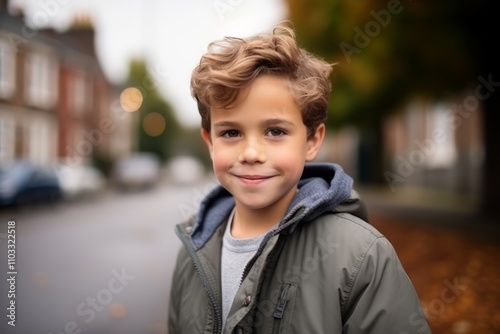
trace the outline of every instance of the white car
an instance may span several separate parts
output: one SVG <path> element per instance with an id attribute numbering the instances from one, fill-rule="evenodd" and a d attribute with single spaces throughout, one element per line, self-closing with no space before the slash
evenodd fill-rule
<path id="1" fill-rule="evenodd" d="M 81 163 L 74 166 L 66 166 L 58 172 L 59 180 L 63 195 L 67 199 L 72 199 L 85 196 L 95 195 L 103 191 L 106 185 L 106 179 L 103 173 L 96 168 L 88 164 Z"/>
<path id="2" fill-rule="evenodd" d="M 189 185 L 201 181 L 206 175 L 205 169 L 203 165 L 197 157 L 187 156 L 180 156 L 174 157 L 168 162 L 167 167 L 167 171 L 169 178 L 172 183 L 179 184 L 184 184 Z"/>
<path id="3" fill-rule="evenodd" d="M 113 169 L 112 176 L 113 182 L 117 188 L 124 190 L 140 189 L 153 187 L 160 179 L 161 164 L 159 158 L 153 153 L 142 152 L 140 153 L 135 153 L 116 162 Z"/>

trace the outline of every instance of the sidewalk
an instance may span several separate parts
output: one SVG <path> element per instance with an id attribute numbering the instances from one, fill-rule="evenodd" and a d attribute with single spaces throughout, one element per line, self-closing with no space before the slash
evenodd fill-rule
<path id="1" fill-rule="evenodd" d="M 356 188 L 367 205 L 369 213 L 382 213 L 393 217 L 397 217 L 432 225 L 452 225 L 449 227 L 458 228 L 471 229 L 480 233 L 492 233 L 496 236 L 500 237 L 500 223 L 493 220 L 480 214 L 480 200 L 478 196 L 458 194 L 447 191 L 442 191 L 411 187 L 400 188 L 392 191 L 387 187 L 360 187 Z"/>

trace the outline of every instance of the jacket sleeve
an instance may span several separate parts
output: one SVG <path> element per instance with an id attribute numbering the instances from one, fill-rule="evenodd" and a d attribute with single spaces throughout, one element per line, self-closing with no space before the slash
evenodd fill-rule
<path id="1" fill-rule="evenodd" d="M 385 237 L 377 237 L 373 242 L 364 256 L 360 257 L 358 264 L 355 268 L 351 280 L 348 285 L 348 297 L 347 302 L 343 309 L 343 333 L 349 334 L 374 333 L 402 334 L 425 333 L 431 333 L 415 289 L 403 268 L 392 245 Z"/>

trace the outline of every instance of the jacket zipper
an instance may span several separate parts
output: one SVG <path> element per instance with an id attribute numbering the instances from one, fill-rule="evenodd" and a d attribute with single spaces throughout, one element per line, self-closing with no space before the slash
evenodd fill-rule
<path id="1" fill-rule="evenodd" d="M 259 247 L 256 253 L 245 266 L 244 269 L 242 276 L 240 280 L 240 286 L 250 270 L 256 260 L 261 254 L 265 247 L 268 241 L 274 236 L 280 233 L 291 225 L 291 219 L 288 214 L 283 220 L 288 220 L 288 223 L 283 225 L 266 236 Z M 303 215 L 303 214 L 299 214 L 298 219 L 300 219 Z"/>
<path id="2" fill-rule="evenodd" d="M 273 325 L 273 333 L 278 333 L 279 331 L 281 322 L 284 312 L 286 306 L 288 301 L 288 293 L 290 285 L 291 284 L 286 284 L 283 289 L 277 302 L 277 304 L 274 313 L 274 317 L 276 320 Z"/>
<path id="3" fill-rule="evenodd" d="M 214 333 L 220 333 L 222 326 L 222 320 L 221 315 L 218 309 L 214 294 L 210 288 L 208 279 L 202 269 L 201 263 L 196 255 L 194 250 L 189 241 L 188 237 L 186 237 L 182 230 L 180 226 L 176 226 L 176 233 L 181 240 L 185 248 L 192 260 L 196 270 L 201 280 L 207 294 L 212 305 L 216 319 L 214 323 Z"/>
<path id="4" fill-rule="evenodd" d="M 278 230 L 274 233 L 270 234 L 264 238 L 256 253 L 254 255 L 245 266 L 243 272 L 243 273 L 240 279 L 240 287 L 241 285 L 248 274 L 251 268 L 264 249 L 267 243 L 274 235 L 278 234 L 281 230 Z"/>
<path id="5" fill-rule="evenodd" d="M 290 286 L 288 283 L 284 288 L 278 300 L 274 314 L 275 319 L 281 319 L 283 316 L 284 310 L 288 300 L 288 290 Z"/>

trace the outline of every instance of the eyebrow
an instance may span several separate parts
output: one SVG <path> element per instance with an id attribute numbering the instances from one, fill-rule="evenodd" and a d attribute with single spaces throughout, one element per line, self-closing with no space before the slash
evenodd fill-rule
<path id="1" fill-rule="evenodd" d="M 265 121 L 261 123 L 266 126 L 294 126 L 294 123 L 291 122 L 287 120 L 278 118 L 273 119 L 265 120 Z"/>
<path id="2" fill-rule="evenodd" d="M 234 127 L 238 126 L 238 124 L 237 122 L 225 121 L 221 121 L 216 123 L 212 126 L 217 127 Z"/>
<path id="3" fill-rule="evenodd" d="M 291 122 L 287 120 L 278 118 L 274 118 L 272 119 L 268 119 L 261 122 L 261 126 L 262 125 L 266 127 L 273 126 L 294 126 L 294 123 Z M 241 124 L 240 123 L 231 121 L 221 121 L 214 124 L 214 127 L 237 127 Z"/>

